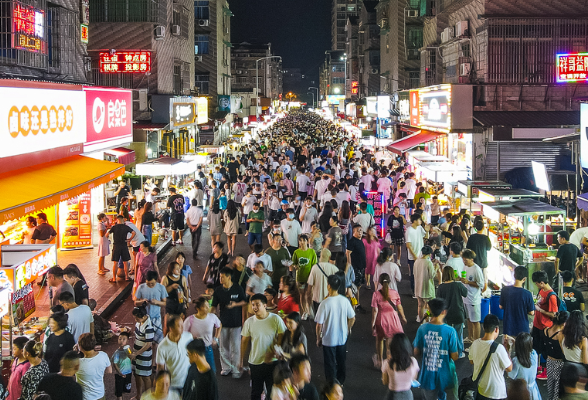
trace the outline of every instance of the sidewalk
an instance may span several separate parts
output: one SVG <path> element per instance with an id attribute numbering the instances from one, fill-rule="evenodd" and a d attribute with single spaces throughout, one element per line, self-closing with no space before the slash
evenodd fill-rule
<path id="1" fill-rule="evenodd" d="M 133 282 L 127 282 L 119 279 L 116 283 L 107 282 L 112 276 L 112 262 L 109 256 L 105 258 L 105 267 L 111 271 L 105 275 L 97 275 L 98 264 L 97 248 L 82 250 L 67 250 L 69 251 L 58 250 L 57 257 L 58 265 L 64 268 L 70 264 L 76 264 L 84 276 L 89 287 L 89 295 L 91 299 L 95 299 L 97 303 L 96 312 L 107 319 L 121 303 L 131 294 Z M 50 311 L 50 303 L 48 289 L 46 285 L 42 287 L 34 284 L 33 287 L 36 305 L 36 309 L 32 316 L 48 316 Z M 160 240 L 155 247 L 155 250 L 159 261 L 171 247 L 171 234 L 169 239 L 164 241 Z"/>

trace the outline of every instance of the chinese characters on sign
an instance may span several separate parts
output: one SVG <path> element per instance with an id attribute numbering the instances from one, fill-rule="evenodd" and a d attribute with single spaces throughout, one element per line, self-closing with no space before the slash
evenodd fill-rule
<path id="1" fill-rule="evenodd" d="M 13 25 L 14 29 L 13 42 L 13 47 L 16 48 L 39 53 L 47 54 L 47 48 L 44 33 L 45 22 L 44 11 L 29 6 L 18 4 L 14 4 L 13 15 Z"/>
<path id="2" fill-rule="evenodd" d="M 557 82 L 588 82 L 588 53 L 571 53 L 569 54 L 559 54 L 556 56 L 557 72 Z"/>
<path id="3" fill-rule="evenodd" d="M 353 95 L 357 95 L 358 93 L 358 81 L 352 81 L 351 84 L 351 94 Z"/>
<path id="4" fill-rule="evenodd" d="M 92 228 L 90 212 L 91 198 L 90 192 L 86 192 L 77 197 L 71 198 L 66 201 L 67 207 L 60 207 L 60 213 L 63 213 L 62 217 L 64 229 L 61 233 L 61 242 L 63 248 L 80 248 L 92 246 Z"/>
<path id="5" fill-rule="evenodd" d="M 36 105 L 29 108 L 27 105 L 20 107 L 12 106 L 8 113 L 8 127 L 10 135 L 15 139 L 20 134 L 25 137 L 30 134 L 37 135 L 40 133 L 46 134 L 49 130 L 52 133 L 58 132 L 71 131 L 73 126 L 74 117 L 74 113 L 70 105 L 65 105 L 53 106 L 48 107 L 44 105 L 40 107 Z"/>
<path id="6" fill-rule="evenodd" d="M 89 37 L 88 36 L 88 25 L 82 24 L 81 25 L 81 42 L 87 44 L 88 42 Z"/>
<path id="7" fill-rule="evenodd" d="M 196 103 L 192 102 L 174 102 L 172 105 L 172 109 L 170 121 L 170 126 L 175 128 L 176 127 L 189 125 L 194 124 L 197 120 L 197 112 Z"/>
<path id="8" fill-rule="evenodd" d="M 117 52 L 113 54 L 105 52 L 99 53 L 99 67 L 101 73 L 141 73 L 150 72 L 151 68 L 151 53 L 148 51 L 125 51 L 121 52 Z"/>

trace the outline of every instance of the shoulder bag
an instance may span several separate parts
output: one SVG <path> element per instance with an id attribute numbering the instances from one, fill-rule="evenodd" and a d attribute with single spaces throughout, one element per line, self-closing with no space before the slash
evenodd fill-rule
<path id="1" fill-rule="evenodd" d="M 476 379 L 473 379 L 473 375 L 465 378 L 460 382 L 458 389 L 458 400 L 475 400 L 478 393 L 478 389 L 479 381 L 485 370 L 492 354 L 495 352 L 499 343 L 493 342 L 490 347 L 488 354 Z"/>

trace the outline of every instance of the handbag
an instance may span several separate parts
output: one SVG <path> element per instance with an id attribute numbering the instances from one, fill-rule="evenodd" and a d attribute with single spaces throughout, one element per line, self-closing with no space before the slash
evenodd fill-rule
<path id="1" fill-rule="evenodd" d="M 385 242 L 387 242 L 389 244 L 393 243 L 392 242 L 391 233 L 389 232 L 388 231 L 385 237 Z"/>
<path id="2" fill-rule="evenodd" d="M 473 379 L 473 375 L 465 378 L 460 382 L 458 389 L 458 400 L 475 400 L 477 396 L 478 392 L 478 387 L 479 381 L 486 368 L 491 356 L 496 350 L 499 343 L 493 342 L 490 347 L 488 354 L 476 379 Z"/>

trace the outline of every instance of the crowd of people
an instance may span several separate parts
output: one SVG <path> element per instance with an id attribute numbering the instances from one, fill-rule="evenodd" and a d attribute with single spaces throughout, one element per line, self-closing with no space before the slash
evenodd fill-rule
<path id="1" fill-rule="evenodd" d="M 121 264 L 123 280 L 133 277 L 134 330 L 120 332 L 117 349 L 110 357 L 97 349 L 88 297 L 82 290 L 84 278 L 75 266 L 51 268 L 47 277 L 55 300 L 44 345 L 21 338 L 14 339 L 14 361 L 9 386 L 11 399 L 29 400 L 42 391 L 55 399 L 66 398 L 92 400 L 105 398 L 103 374 L 115 373 L 115 395 L 120 400 L 135 385 L 137 399 L 218 400 L 218 379 L 250 377 L 252 400 L 343 400 L 347 371 L 348 342 L 358 314 L 370 314 L 375 350 L 370 359 L 388 390 L 387 399 L 411 400 L 416 386 L 425 399 L 467 398 L 494 399 L 515 398 L 541 400 L 537 380 L 546 380 L 549 400 L 588 398 L 583 386 L 587 380 L 583 364 L 588 364 L 588 346 L 583 294 L 574 285 L 584 274 L 580 248 L 565 230 L 557 233 L 559 248 L 554 272 L 562 280 L 561 297 L 552 288 L 553 281 L 544 270 L 530 273 L 523 265 L 512 270 L 514 285 L 501 288 L 500 307 L 504 312 L 502 327 L 497 315 L 482 316 L 481 302 L 488 293 L 488 252 L 492 248 L 484 218 L 441 208 L 436 187 L 418 180 L 402 158 L 386 159 L 362 146 L 343 129 L 311 112 L 293 112 L 260 133 L 255 143 L 240 146 L 208 174 L 200 169 L 192 186 L 183 194 L 170 186 L 167 204 L 173 246 L 183 245 L 183 230 L 190 229 L 193 261 L 208 260 L 202 275 L 197 275 L 181 250 L 161 274 L 152 244 L 153 200 L 162 190 L 150 186 L 132 216 L 122 199 L 115 223 L 100 215 L 99 274 L 107 274 L 103 259 L 112 254 L 114 282 Z M 309 348 L 313 337 L 322 352 L 325 382 L 314 386 Z M 410 278 L 410 294 L 416 301 L 417 313 L 406 315 L 398 288 L 404 273 Z M 467 357 L 473 366 L 473 377 L 459 381 L 455 361 Z M 384 196 L 384 214 L 378 214 L 365 192 L 377 192 Z M 202 259 L 201 230 L 209 229 L 212 253 Z M 405 329 L 410 319 L 420 324 L 412 341 Z M 239 254 L 235 243 L 246 240 L 251 254 Z M 527 288 L 529 278 L 540 293 L 535 298 Z M 217 369 L 214 354 L 218 350 L 221 367 Z M 361 303 L 368 293 L 371 304 Z"/>

